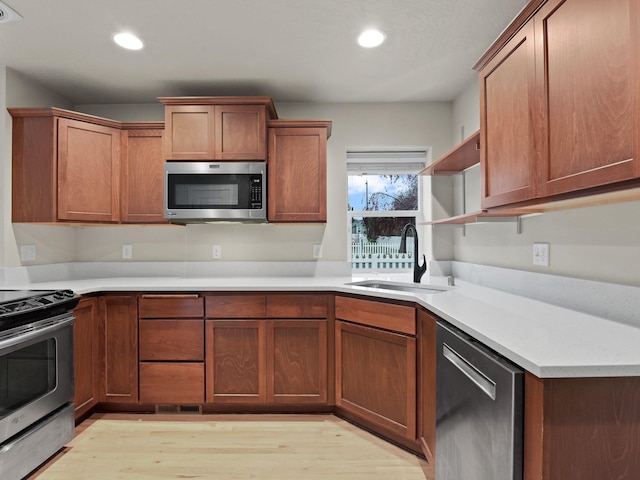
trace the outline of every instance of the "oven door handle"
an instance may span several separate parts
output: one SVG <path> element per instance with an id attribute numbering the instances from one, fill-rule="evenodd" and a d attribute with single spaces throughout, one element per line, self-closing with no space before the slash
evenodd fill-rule
<path id="1" fill-rule="evenodd" d="M 39 337 L 49 335 L 64 328 L 72 326 L 75 320 L 75 315 L 71 312 L 47 319 L 46 321 L 40 321 L 36 324 L 31 324 L 20 330 L 13 335 L 0 340 L 0 352 L 2 350 Z"/>

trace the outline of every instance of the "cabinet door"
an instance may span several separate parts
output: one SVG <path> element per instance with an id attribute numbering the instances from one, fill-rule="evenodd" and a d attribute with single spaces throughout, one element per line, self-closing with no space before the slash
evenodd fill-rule
<path id="1" fill-rule="evenodd" d="M 481 145 L 482 208 L 488 208 L 528 200 L 536 197 L 536 160 L 535 139 L 533 133 L 535 105 L 534 29 L 531 22 L 521 29 L 493 59 L 480 71 Z"/>
<path id="2" fill-rule="evenodd" d="M 395 434 L 414 442 L 416 438 L 416 345 L 415 338 L 337 320 L 336 325 L 336 405 L 379 428 L 381 432 Z"/>
<path id="3" fill-rule="evenodd" d="M 326 152 L 327 132 L 326 128 L 269 128 L 269 149 L 268 172 L 269 187 L 268 220 L 275 222 L 326 222 Z"/>
<path id="4" fill-rule="evenodd" d="M 164 161 L 162 153 L 163 130 L 126 130 L 122 132 L 122 159 L 121 222 L 126 223 L 166 223 L 164 216 Z"/>
<path id="5" fill-rule="evenodd" d="M 103 324 L 104 346 L 103 378 L 104 394 L 104 402 L 137 403 L 138 399 L 138 356 L 137 297 L 130 295 L 108 295 L 100 298 L 101 315 Z"/>
<path id="6" fill-rule="evenodd" d="M 213 105 L 166 105 L 165 110 L 165 125 L 164 156 L 165 160 L 214 160 L 214 128 L 215 118 Z"/>
<path id="7" fill-rule="evenodd" d="M 266 109 L 264 105 L 216 105 L 215 110 L 215 139 L 214 143 L 215 159 L 220 160 L 266 160 L 267 129 L 266 124 Z"/>
<path id="8" fill-rule="evenodd" d="M 327 404 L 327 320 L 270 320 L 268 324 L 267 345 L 267 372 L 269 372 L 267 384 L 267 401 L 274 403 L 304 403 Z"/>
<path id="9" fill-rule="evenodd" d="M 537 88 L 538 102 L 545 116 L 540 143 L 543 160 L 540 166 L 540 194 L 545 196 L 578 190 L 633 178 L 640 175 L 640 162 L 638 155 L 640 80 L 640 52 L 639 3 L 634 0 L 549 0 L 535 16 Z"/>
<path id="10" fill-rule="evenodd" d="M 74 312 L 76 319 L 74 325 L 74 398 L 76 419 L 90 411 L 99 401 L 100 381 L 100 359 L 99 348 L 100 342 L 99 335 L 97 298 L 82 298 Z"/>
<path id="11" fill-rule="evenodd" d="M 60 118 L 58 124 L 58 220 L 109 222 L 118 221 L 120 216 L 119 197 L 120 171 L 120 133 L 118 129 L 75 120 Z"/>
<path id="12" fill-rule="evenodd" d="M 418 408 L 418 439 L 422 450 L 431 469 L 433 469 L 435 460 L 436 398 L 435 394 L 436 376 L 436 318 L 424 310 L 418 308 Z"/>
<path id="13" fill-rule="evenodd" d="M 206 402 L 211 403 L 266 403 L 266 322 L 262 320 L 206 320 Z"/>

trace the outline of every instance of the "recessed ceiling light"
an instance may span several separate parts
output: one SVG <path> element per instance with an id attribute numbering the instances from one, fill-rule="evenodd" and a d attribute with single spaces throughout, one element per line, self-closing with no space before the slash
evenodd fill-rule
<path id="1" fill-rule="evenodd" d="M 124 48 L 132 50 L 139 50 L 143 48 L 143 43 L 138 37 L 133 34 L 129 33 L 117 33 L 119 34 L 114 34 L 113 39 L 115 43 Z"/>
<path id="2" fill-rule="evenodd" d="M 10 7 L 1 1 L 0 2 L 0 23 L 6 23 L 18 21 L 22 20 L 22 16 Z"/>
<path id="3" fill-rule="evenodd" d="M 386 40 L 386 35 L 382 31 L 375 29 L 369 29 L 360 34 L 358 38 L 358 43 L 363 47 L 367 48 L 371 48 L 376 47 L 382 44 Z"/>

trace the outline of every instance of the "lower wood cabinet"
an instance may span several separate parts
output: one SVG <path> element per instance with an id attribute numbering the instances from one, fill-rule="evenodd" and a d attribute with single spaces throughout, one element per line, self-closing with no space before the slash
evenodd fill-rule
<path id="1" fill-rule="evenodd" d="M 140 403 L 167 404 L 200 404 L 204 402 L 204 362 L 142 362 L 139 367 L 140 379 L 140 392 L 139 399 Z"/>
<path id="2" fill-rule="evenodd" d="M 418 334 L 417 332 L 418 349 L 417 353 L 418 357 L 417 385 L 418 403 L 418 423 L 417 436 L 420 447 L 426 458 L 433 475 L 433 469 L 435 462 L 436 408 L 436 359 L 437 355 L 436 344 L 436 317 L 420 307 L 417 311 Z"/>
<path id="3" fill-rule="evenodd" d="M 100 364 L 101 360 L 100 349 L 100 331 L 98 309 L 98 299 L 94 297 L 82 298 L 74 311 L 76 319 L 74 325 L 74 399 L 76 420 L 89 412 L 98 403 L 100 396 Z"/>
<path id="4" fill-rule="evenodd" d="M 206 403 L 266 403 L 266 322 L 262 320 L 206 320 Z"/>
<path id="5" fill-rule="evenodd" d="M 205 343 L 204 299 L 197 294 L 146 294 L 141 296 L 139 302 L 139 403 L 160 404 L 203 404 L 205 396 L 205 386 L 204 341 Z"/>
<path id="6" fill-rule="evenodd" d="M 312 403 L 325 404 L 328 400 L 327 369 L 327 320 L 303 319 L 305 320 L 273 320 L 268 322 L 267 337 L 267 370 L 269 377 L 267 384 L 267 401 L 275 403 Z"/>
<path id="7" fill-rule="evenodd" d="M 101 327 L 104 337 L 102 371 L 102 401 L 113 403 L 138 403 L 138 336 L 137 295 L 104 295 L 99 298 L 99 302 L 101 321 Z"/>
<path id="8" fill-rule="evenodd" d="M 329 377 L 328 296 L 321 294 L 284 294 L 262 295 L 241 294 L 237 295 L 213 295 L 206 298 L 206 402 L 224 404 L 303 404 L 326 405 L 330 400 Z"/>
<path id="9" fill-rule="evenodd" d="M 406 306 L 339 296 L 336 300 L 336 374 L 336 406 L 349 417 L 380 433 L 415 449 L 417 429 L 416 346 L 415 308 Z M 395 325 L 404 331 L 389 331 Z"/>

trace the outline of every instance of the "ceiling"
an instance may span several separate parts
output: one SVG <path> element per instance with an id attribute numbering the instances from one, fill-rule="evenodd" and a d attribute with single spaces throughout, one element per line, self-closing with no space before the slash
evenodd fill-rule
<path id="1" fill-rule="evenodd" d="M 528 0 L 116 0 L 100 1 L 74 0 L 37 1 L 29 0 L 2 0 L 24 18 L 20 22 L 0 23 L 0 63 L 29 76 L 75 104 L 141 103 L 154 102 L 158 96 L 221 95 L 268 95 L 279 101 L 324 102 L 380 102 L 451 101 L 477 74 L 470 68 L 524 6 Z M 356 44 L 356 35 L 369 26 L 376 26 L 387 34 L 387 42 L 375 49 L 363 49 Z M 146 47 L 140 51 L 127 51 L 116 46 L 111 39 L 112 34 L 126 29 L 140 36 Z"/>

